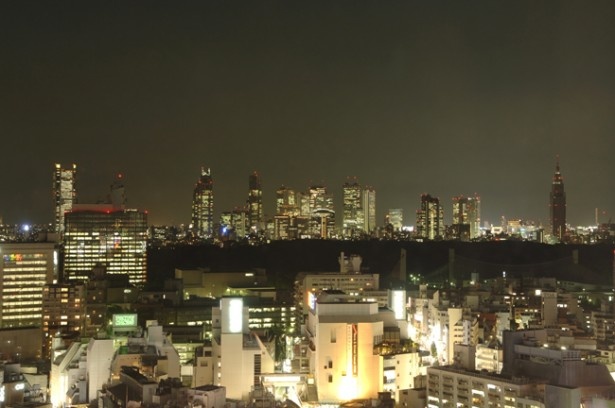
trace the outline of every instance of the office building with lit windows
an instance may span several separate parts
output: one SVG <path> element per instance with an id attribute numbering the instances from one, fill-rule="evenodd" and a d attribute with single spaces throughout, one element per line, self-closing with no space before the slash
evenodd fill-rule
<path id="1" fill-rule="evenodd" d="M 43 289 L 42 310 L 43 317 L 42 324 L 44 344 L 44 355 L 49 357 L 54 337 L 71 336 L 76 336 L 82 332 L 86 318 L 85 314 L 86 308 L 86 304 L 85 285 L 81 283 L 67 283 L 57 284 L 46 284 Z"/>
<path id="2" fill-rule="evenodd" d="M 276 215 L 288 215 L 295 216 L 299 215 L 299 207 L 296 192 L 292 189 L 288 188 L 284 186 L 282 186 L 276 190 Z"/>
<path id="3" fill-rule="evenodd" d="M 333 196 L 328 192 L 326 187 L 322 185 L 312 185 L 309 189 L 301 206 L 302 215 L 308 215 L 310 218 L 309 227 L 309 233 L 312 237 L 325 238 L 331 238 L 335 233 L 335 213 L 333 201 Z M 307 208 L 304 207 L 307 202 Z"/>
<path id="4" fill-rule="evenodd" d="M 366 187 L 362 186 L 354 179 L 352 182 L 348 181 L 343 185 L 343 209 L 342 232 L 345 237 L 349 238 L 371 233 L 376 227 L 376 214 L 375 191 L 372 187 Z"/>
<path id="5" fill-rule="evenodd" d="M 343 236 L 348 238 L 361 235 L 364 231 L 364 220 L 365 214 L 363 206 L 362 193 L 362 188 L 356 180 L 352 182 L 348 181 L 343 185 L 343 209 L 342 230 Z"/>
<path id="6" fill-rule="evenodd" d="M 292 189 L 282 186 L 276 190 L 276 214 L 273 220 L 273 235 L 274 239 L 295 239 L 300 238 L 302 234 L 306 232 L 309 217 L 305 215 L 301 216 L 301 206 L 300 204 L 303 194 L 297 193 Z M 307 204 L 309 214 L 309 202 L 305 198 L 303 201 Z"/>
<path id="7" fill-rule="evenodd" d="M 248 203 L 248 221 L 249 227 L 248 229 L 250 233 L 256 233 L 264 229 L 264 214 L 262 198 L 262 188 L 259 174 L 255 170 L 249 177 L 249 191 L 247 205 Z"/>
<path id="8" fill-rule="evenodd" d="M 96 266 L 104 266 L 109 275 L 127 275 L 130 283 L 136 285 L 145 285 L 147 274 L 146 246 L 147 240 L 147 213 L 134 209 L 119 209 L 109 204 L 81 204 L 73 207 L 72 211 L 66 214 L 65 219 L 64 254 L 64 277 L 66 281 L 87 280 Z"/>
<path id="9" fill-rule="evenodd" d="M 421 197 L 421 204 L 420 208 L 417 212 L 417 236 L 422 238 L 431 240 L 444 237 L 444 220 L 443 209 L 438 198 L 425 193 Z"/>
<path id="10" fill-rule="evenodd" d="M 72 164 L 71 168 L 63 168 L 61 164 L 55 164 L 53 176 L 53 189 L 55 213 L 55 231 L 58 233 L 62 233 L 64 229 L 64 213 L 71 211 L 72 207 L 76 202 L 76 191 L 75 187 L 76 169 L 76 164 Z"/>
<path id="11" fill-rule="evenodd" d="M 458 196 L 453 198 L 453 223 L 452 225 L 455 237 L 464 241 L 476 238 L 480 236 L 480 197 L 477 196 L 471 197 Z"/>
<path id="12" fill-rule="evenodd" d="M 560 171 L 559 159 L 558 157 L 552 184 L 549 207 L 550 207 L 550 220 L 551 234 L 560 240 L 565 236 L 566 230 L 566 196 L 564 188 L 564 184 L 562 175 Z"/>
<path id="13" fill-rule="evenodd" d="M 403 227 L 403 209 L 389 209 L 386 216 L 385 220 L 386 224 L 391 225 L 394 231 L 400 231 Z"/>
<path id="14" fill-rule="evenodd" d="M 202 167 L 200 177 L 193 191 L 192 212 L 192 225 L 195 232 L 200 238 L 207 238 L 212 236 L 213 232 L 213 207 L 214 203 L 213 184 L 213 180 L 210 169 Z"/>
<path id="15" fill-rule="evenodd" d="M 545 382 L 525 377 L 516 377 L 500 375 L 492 373 L 466 370 L 452 366 L 444 366 L 440 367 L 427 367 L 427 407 L 431 408 L 447 406 L 456 407 L 502 407 L 545 408 L 544 397 Z"/>
<path id="16" fill-rule="evenodd" d="M 51 284 L 57 277 L 57 252 L 53 243 L 0 243 L 0 328 L 6 328 L 28 326 L 40 326 L 42 321 L 43 299 L 43 292 L 46 284 Z"/>
<path id="17" fill-rule="evenodd" d="M 364 223 L 363 230 L 369 234 L 371 234 L 376 228 L 376 190 L 372 187 L 368 186 L 363 188 L 362 193 L 362 199 L 363 203 L 362 205 L 364 213 Z"/>

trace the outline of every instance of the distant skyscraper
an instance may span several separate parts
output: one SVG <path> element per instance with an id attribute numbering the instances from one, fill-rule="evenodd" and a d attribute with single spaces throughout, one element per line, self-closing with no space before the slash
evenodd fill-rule
<path id="1" fill-rule="evenodd" d="M 276 215 L 284 215 L 295 216 L 299 215 L 300 210 L 297 199 L 297 195 L 294 190 L 281 186 L 276 192 Z"/>
<path id="2" fill-rule="evenodd" d="M 147 213 L 133 209 L 119 209 L 110 204 L 83 204 L 74 206 L 72 211 L 66 214 L 66 227 L 64 237 L 65 248 L 64 265 L 64 276 L 66 281 L 78 281 L 88 279 L 95 266 L 100 265 L 106 267 L 107 274 L 118 274 L 127 275 L 131 284 L 144 284 L 146 280 L 146 273 Z"/>
<path id="3" fill-rule="evenodd" d="M 422 238 L 431 239 L 442 238 L 444 233 L 444 220 L 443 211 L 438 198 L 430 196 L 429 194 L 423 194 L 421 197 L 421 205 L 420 210 L 417 211 L 417 235 Z"/>
<path id="4" fill-rule="evenodd" d="M 564 188 L 563 178 L 560 172 L 559 159 L 558 156 L 556 163 L 556 169 L 554 174 L 550 196 L 550 222 L 552 235 L 562 239 L 566 231 L 566 196 Z"/>
<path id="5" fill-rule="evenodd" d="M 478 237 L 480 234 L 480 197 L 476 196 L 472 197 L 457 196 L 459 197 L 453 197 L 453 228 L 456 233 L 458 238 L 467 238 L 472 239 Z"/>
<path id="6" fill-rule="evenodd" d="M 373 232 L 376 228 L 376 190 L 372 187 L 364 187 L 362 193 L 362 198 L 363 204 L 362 204 L 364 215 L 364 224 L 363 228 L 365 232 L 369 233 Z"/>
<path id="7" fill-rule="evenodd" d="M 247 236 L 249 232 L 249 211 L 244 208 L 235 208 L 231 215 L 231 225 L 235 233 L 237 238 L 242 238 Z"/>
<path id="8" fill-rule="evenodd" d="M 213 180 L 210 169 L 202 167 L 201 170 L 201 175 L 194 189 L 192 207 L 192 221 L 193 227 L 199 237 L 211 237 L 213 233 L 213 203 L 214 199 L 213 190 Z"/>
<path id="9" fill-rule="evenodd" d="M 72 207 L 76 202 L 75 180 L 76 176 L 76 164 L 72 164 L 72 167 L 67 169 L 62 168 L 61 164 L 55 164 L 55 167 L 53 181 L 53 191 L 55 203 L 55 231 L 61 234 L 64 230 L 64 213 L 71 211 Z"/>
<path id="10" fill-rule="evenodd" d="M 371 187 L 363 187 L 353 178 L 353 182 L 347 181 L 343 186 L 343 233 L 345 237 L 351 237 L 373 232 L 376 225 L 375 196 L 375 190 Z"/>
<path id="11" fill-rule="evenodd" d="M 389 209 L 387 214 L 386 217 L 386 223 L 392 225 L 394 231 L 401 231 L 401 230 L 403 226 L 403 209 Z"/>
<path id="12" fill-rule="evenodd" d="M 256 171 L 249 176 L 248 214 L 249 232 L 255 233 L 264 229 L 264 216 L 262 198 L 262 191 L 260 177 Z"/>
<path id="13" fill-rule="evenodd" d="M 310 234 L 315 237 L 328 238 L 334 234 L 335 230 L 335 214 L 332 195 L 328 193 L 326 187 L 322 185 L 314 185 L 309 188 L 308 196 L 308 200 L 311 219 L 310 224 Z"/>
<path id="14" fill-rule="evenodd" d="M 357 236 L 364 232 L 364 223 L 365 215 L 363 207 L 363 192 L 361 187 L 355 178 L 353 182 L 347 181 L 343 186 L 343 207 L 342 232 L 345 237 L 350 237 Z"/>

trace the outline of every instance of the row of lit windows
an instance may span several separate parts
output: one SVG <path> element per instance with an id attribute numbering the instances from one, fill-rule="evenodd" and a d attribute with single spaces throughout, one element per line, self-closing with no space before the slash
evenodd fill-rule
<path id="1" fill-rule="evenodd" d="M 3 309 L 7 309 L 10 308 L 14 309 L 15 306 L 32 306 L 30 305 L 38 306 L 39 310 L 42 306 L 41 305 L 40 299 L 35 299 L 37 300 L 16 300 L 6 301 L 6 299 L 3 303 Z"/>
<path id="2" fill-rule="evenodd" d="M 42 318 L 40 313 L 35 313 L 33 314 L 21 314 L 11 315 L 3 314 L 2 316 L 2 320 L 17 320 L 34 319 L 38 319 Z M 33 310 L 31 311 L 35 311 L 37 310 Z"/>
<path id="3" fill-rule="evenodd" d="M 3 311 L 3 319 L 8 318 L 8 316 L 17 315 L 15 316 L 20 315 L 27 312 L 38 312 L 38 317 L 41 317 L 42 312 L 41 308 L 32 307 L 26 308 L 28 307 L 16 308 L 9 308 L 5 307 Z"/>
<path id="4" fill-rule="evenodd" d="M 67 315 L 61 315 L 60 318 L 60 320 L 68 320 L 69 318 L 69 316 Z M 43 318 L 43 320 L 50 320 L 50 315 L 44 315 Z M 74 319 L 79 319 L 82 317 L 79 315 L 74 315 Z"/>
<path id="5" fill-rule="evenodd" d="M 5 276 L 9 273 L 14 272 L 36 272 L 45 271 L 48 269 L 45 267 L 36 267 L 32 266 L 34 267 L 17 267 L 13 268 L 13 267 L 8 268 L 4 268 L 4 272 Z M 21 276 L 19 275 L 10 275 L 13 276 Z M 32 276 L 30 275 L 22 275 L 25 276 Z"/>
<path id="6" fill-rule="evenodd" d="M 38 293 L 41 291 L 41 286 L 37 286 L 33 287 L 34 286 L 22 287 L 24 286 L 21 287 L 3 288 L 2 293 L 5 295 L 15 293 L 33 292 Z"/>
<path id="7" fill-rule="evenodd" d="M 26 289 L 27 288 L 35 289 L 42 292 L 43 287 L 46 283 L 44 279 L 35 280 L 31 279 L 24 279 L 20 280 L 3 280 L 3 292 L 6 292 L 8 290 L 13 292 L 17 289 L 22 288 Z"/>

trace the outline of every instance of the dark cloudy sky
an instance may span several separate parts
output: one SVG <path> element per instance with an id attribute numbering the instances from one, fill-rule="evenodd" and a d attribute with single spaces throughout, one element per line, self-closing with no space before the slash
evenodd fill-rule
<path id="1" fill-rule="evenodd" d="M 379 221 L 388 208 L 403 207 L 409 224 L 413 224 L 421 193 L 428 192 L 444 201 L 447 223 L 451 216 L 451 196 L 477 193 L 482 197 L 483 219 L 497 223 L 500 216 L 548 222 L 548 196 L 557 153 L 560 157 L 568 199 L 568 220 L 574 225 L 593 223 L 595 207 L 606 212 L 605 218 L 615 215 L 615 2 L 516 1 L 324 2 L 12 2 L 0 4 L 0 212 L 6 223 L 51 221 L 51 179 L 53 162 L 78 164 L 78 191 L 82 203 L 104 197 L 116 171 L 124 172 L 129 205 L 149 210 L 151 223 L 188 223 L 192 191 L 202 165 L 213 168 L 217 213 L 245 202 L 249 172 L 257 170 L 262 174 L 266 212 L 272 214 L 275 189 L 282 184 L 303 191 L 311 181 L 324 182 L 341 202 L 341 186 L 349 175 L 376 188 Z"/>

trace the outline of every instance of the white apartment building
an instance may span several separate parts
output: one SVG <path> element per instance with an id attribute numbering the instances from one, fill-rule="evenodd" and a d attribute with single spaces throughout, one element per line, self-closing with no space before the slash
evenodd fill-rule
<path id="1" fill-rule="evenodd" d="M 85 342 L 75 342 L 52 362 L 50 381 L 51 394 L 50 399 L 54 407 L 60 407 L 77 404 L 88 404 L 97 398 L 98 391 L 102 389 L 105 384 L 111 385 L 120 382 L 121 366 L 128 366 L 137 368 L 147 378 L 157 382 L 162 378 L 180 378 L 180 372 L 179 355 L 162 331 L 162 326 L 158 326 L 155 322 L 150 322 L 143 337 L 131 337 L 113 336 L 109 338 L 93 338 Z M 133 315 L 115 315 L 114 319 L 117 323 L 119 329 L 119 317 L 125 317 Z"/>
<path id="2" fill-rule="evenodd" d="M 253 387 L 260 385 L 261 374 L 274 373 L 274 360 L 258 336 L 249 330 L 248 319 L 248 308 L 244 306 L 242 297 L 226 297 L 221 299 L 219 308 L 214 308 L 212 312 L 213 326 L 212 352 L 213 374 L 215 385 L 226 387 L 226 397 L 230 399 L 247 400 Z"/>
<path id="3" fill-rule="evenodd" d="M 544 383 L 526 378 L 520 377 L 516 378 L 503 376 L 494 374 L 480 373 L 453 368 L 452 366 L 427 368 L 427 408 L 453 407 L 466 408 L 472 407 L 481 408 L 486 407 L 523 408 L 546 408 L 541 396 L 544 394 Z"/>
<path id="4" fill-rule="evenodd" d="M 310 370 L 317 388 L 319 401 L 325 403 L 337 403 L 359 398 L 377 398 L 378 392 L 389 391 L 395 399 L 399 400 L 399 391 L 414 387 L 414 378 L 419 372 L 419 356 L 416 351 L 404 349 L 400 345 L 405 341 L 405 336 L 401 336 L 393 310 L 379 308 L 377 302 L 364 302 L 337 291 L 321 294 L 317 300 L 315 308 L 310 310 L 306 329 L 309 345 Z M 398 338 L 388 337 L 391 332 L 398 332 Z"/>

